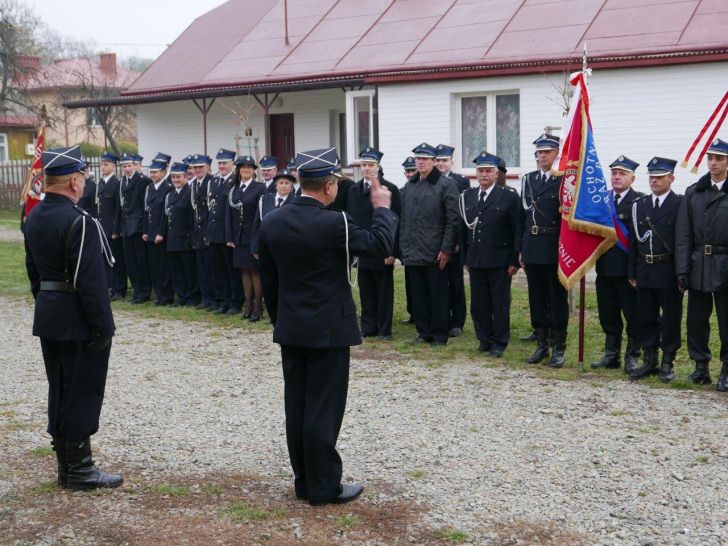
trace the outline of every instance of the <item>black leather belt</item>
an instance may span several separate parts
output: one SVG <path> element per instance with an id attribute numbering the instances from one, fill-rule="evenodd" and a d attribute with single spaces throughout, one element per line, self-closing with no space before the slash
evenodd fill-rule
<path id="1" fill-rule="evenodd" d="M 674 259 L 673 258 L 673 253 L 666 253 L 662 254 L 641 254 L 642 257 L 647 264 L 654 264 Z"/>
<path id="2" fill-rule="evenodd" d="M 704 255 L 723 254 L 728 254 L 728 247 L 724 246 L 716 245 L 704 245 L 703 249 L 704 251 Z"/>
<path id="3" fill-rule="evenodd" d="M 69 283 L 62 281 L 40 281 L 40 291 L 53 291 L 68 292 L 75 293 L 76 289 Z"/>
<path id="4" fill-rule="evenodd" d="M 535 225 L 531 227 L 530 233 L 533 235 L 548 234 L 556 234 L 559 232 L 559 228 L 546 228 Z"/>

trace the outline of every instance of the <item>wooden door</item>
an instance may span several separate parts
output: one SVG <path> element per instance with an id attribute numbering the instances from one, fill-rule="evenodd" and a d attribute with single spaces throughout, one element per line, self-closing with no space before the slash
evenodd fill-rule
<path id="1" fill-rule="evenodd" d="M 270 123 L 271 155 L 278 157 L 278 169 L 285 168 L 289 159 L 295 156 L 294 127 L 294 115 L 291 113 L 287 114 L 270 114 Z"/>

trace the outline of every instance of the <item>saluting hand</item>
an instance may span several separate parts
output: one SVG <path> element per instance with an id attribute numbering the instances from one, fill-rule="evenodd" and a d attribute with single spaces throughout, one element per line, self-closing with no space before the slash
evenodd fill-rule
<path id="1" fill-rule="evenodd" d="M 370 198 L 372 206 L 375 209 L 381 207 L 389 209 L 391 204 L 391 192 L 384 186 L 380 182 L 378 178 L 371 181 L 370 190 Z"/>

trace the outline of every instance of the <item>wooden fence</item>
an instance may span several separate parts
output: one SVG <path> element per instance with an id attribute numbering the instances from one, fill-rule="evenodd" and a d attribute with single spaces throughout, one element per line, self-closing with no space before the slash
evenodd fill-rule
<path id="1" fill-rule="evenodd" d="M 27 179 L 32 163 L 32 159 L 26 160 L 16 160 L 0 162 L 0 208 L 14 208 L 19 206 L 21 195 Z M 89 164 L 90 170 L 96 180 L 100 179 L 100 158 L 96 157 L 92 158 L 86 158 L 87 163 Z"/>

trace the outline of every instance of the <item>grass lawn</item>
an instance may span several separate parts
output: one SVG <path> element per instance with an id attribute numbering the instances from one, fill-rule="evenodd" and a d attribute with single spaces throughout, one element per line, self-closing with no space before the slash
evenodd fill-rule
<path id="1" fill-rule="evenodd" d="M 573 315 L 570 325 L 566 366 L 558 371 L 542 366 L 528 366 L 524 361 L 536 345 L 519 341 L 518 337 L 531 331 L 528 309 L 527 294 L 523 280 L 524 272 L 519 272 L 512 291 L 511 329 L 513 338 L 502 359 L 495 359 L 481 355 L 476 350 L 478 344 L 469 316 L 462 335 L 450 341 L 445 347 L 437 348 L 412 344 L 416 334 L 414 326 L 401 323 L 407 318 L 405 303 L 403 270 L 399 266 L 395 271 L 395 300 L 393 330 L 394 339 L 390 342 L 367 338 L 363 350 L 371 349 L 378 354 L 394 353 L 392 359 L 415 359 L 424 361 L 430 367 L 446 366 L 451 363 L 468 361 L 472 366 L 527 368 L 549 378 L 566 380 L 579 379 L 594 381 L 628 380 L 621 370 L 591 370 L 588 365 L 601 356 L 604 340 L 596 314 L 596 299 L 592 282 L 587 284 L 585 342 L 585 366 L 578 365 L 578 317 Z M 114 309 L 135 313 L 145 317 L 178 320 L 193 320 L 207 322 L 211 327 L 236 325 L 243 331 L 269 331 L 271 327 L 266 319 L 256 323 L 243 322 L 239 317 L 222 317 L 189 308 L 156 307 L 151 304 L 138 305 L 122 302 L 114 302 Z M 28 297 L 29 293 L 24 264 L 24 250 L 21 243 L 0 241 L 0 294 L 15 297 Z M 683 347 L 678 353 L 676 364 L 676 379 L 666 387 L 688 389 L 714 389 L 714 386 L 700 387 L 691 384 L 687 377 L 694 367 L 687 354 L 683 325 Z M 0 228 L 16 227 L 18 219 L 14 211 L 0 211 Z M 713 338 L 711 345 L 714 355 L 718 354 L 717 325 L 715 315 L 712 319 Z M 656 377 L 643 380 L 643 383 L 657 387 L 663 386 Z M 711 369 L 713 377 L 717 379 L 720 363 L 714 358 Z M 469 287 L 466 287 L 469 308 Z"/>

